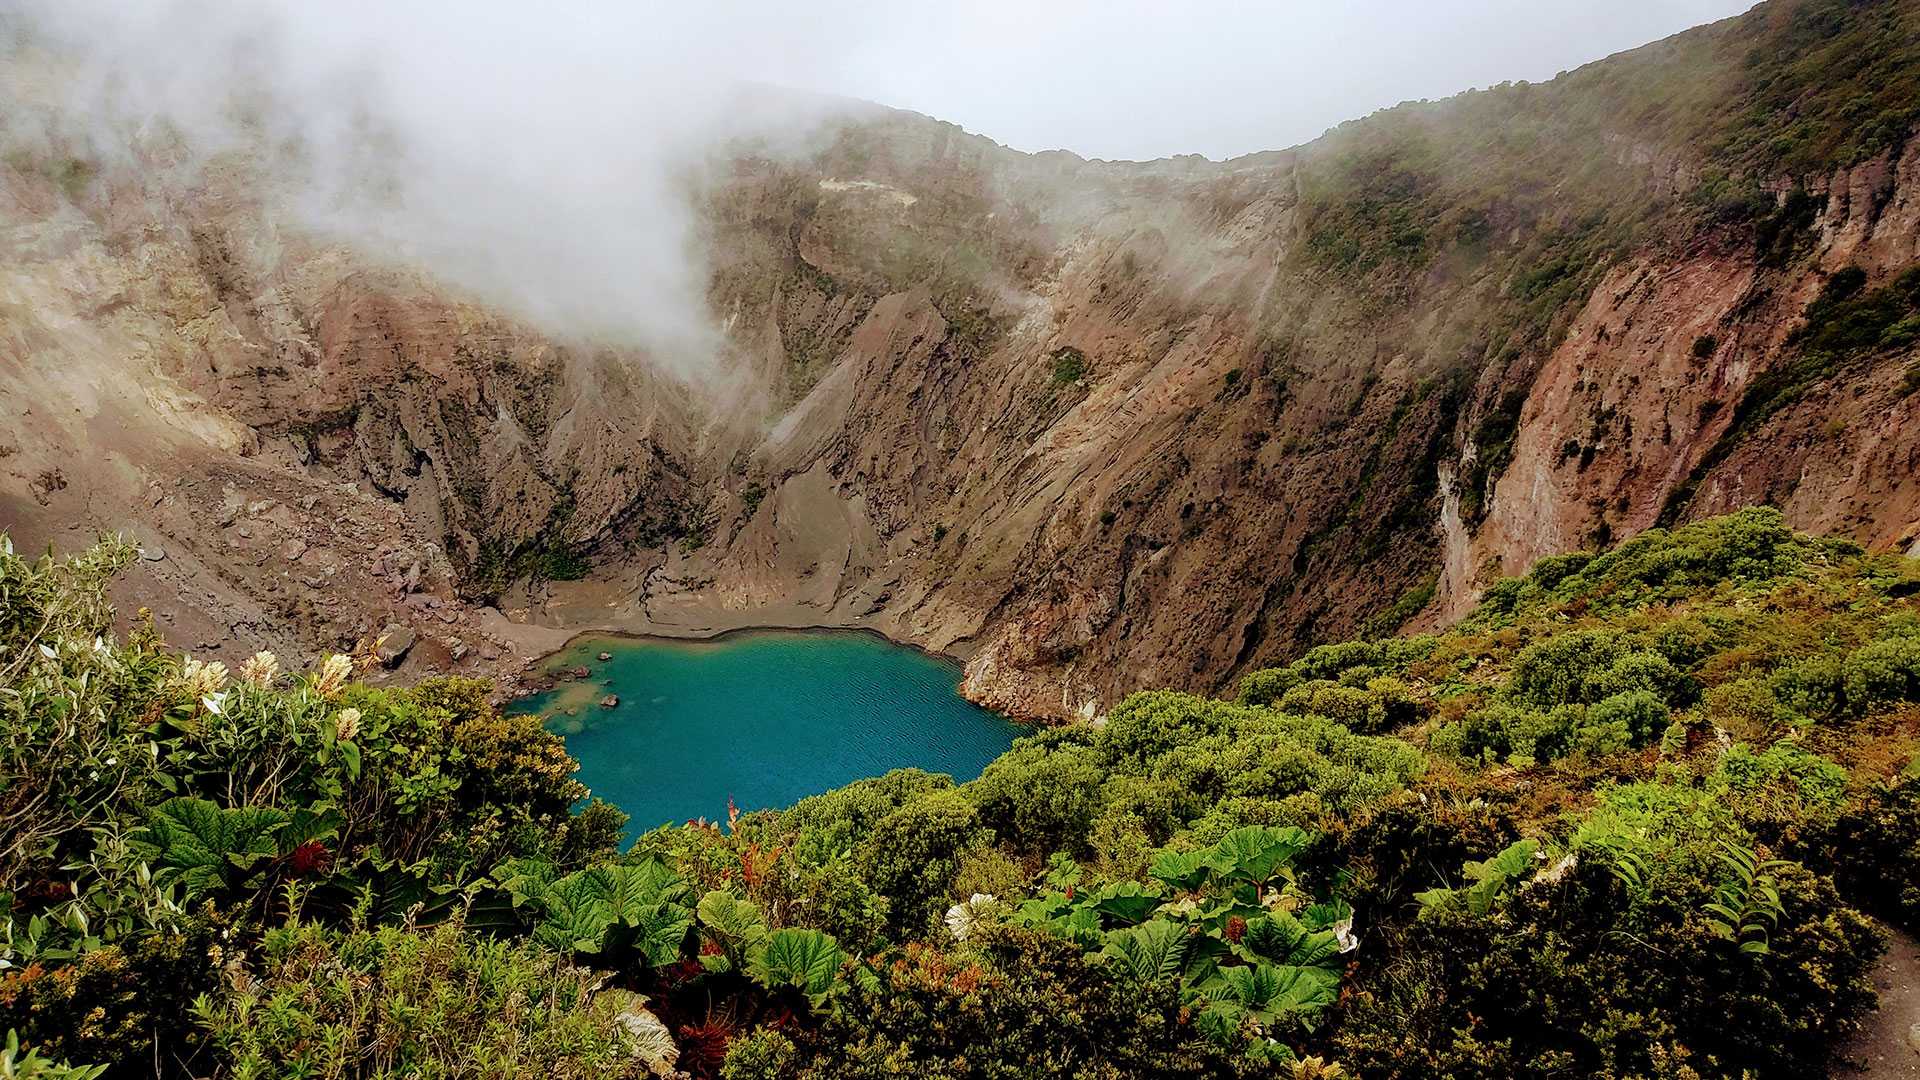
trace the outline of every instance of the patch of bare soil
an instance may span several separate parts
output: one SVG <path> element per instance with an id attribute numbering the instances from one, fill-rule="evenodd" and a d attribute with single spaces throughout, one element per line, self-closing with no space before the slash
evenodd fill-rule
<path id="1" fill-rule="evenodd" d="M 1920 1080 L 1920 941 L 1891 928 L 1892 945 L 1874 972 L 1875 987 L 1879 994 L 1879 1009 L 1856 1036 L 1841 1047 L 1834 1075 L 1872 1080 Z"/>

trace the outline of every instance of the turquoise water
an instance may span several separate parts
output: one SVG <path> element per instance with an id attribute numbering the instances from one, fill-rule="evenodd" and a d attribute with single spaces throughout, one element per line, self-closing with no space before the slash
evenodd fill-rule
<path id="1" fill-rule="evenodd" d="M 666 823 L 702 818 L 724 822 L 730 796 L 741 811 L 782 806 L 858 779 L 909 766 L 970 780 L 1022 731 L 1014 724 L 958 695 L 959 666 L 865 633 L 765 631 L 700 643 L 596 636 L 578 639 L 547 662 L 550 670 L 588 667 L 590 674 L 514 704 L 513 711 L 542 713 L 582 765 L 578 777 L 592 792 L 630 814 L 629 836 Z M 612 709 L 600 704 L 609 693 L 620 699 Z"/>

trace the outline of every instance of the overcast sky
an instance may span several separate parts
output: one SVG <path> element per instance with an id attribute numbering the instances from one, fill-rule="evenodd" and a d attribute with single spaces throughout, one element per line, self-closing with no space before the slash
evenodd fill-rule
<path id="1" fill-rule="evenodd" d="M 1750 0 L 1159 0 L 996 0 L 935 4 L 862 0 L 817 0 L 802 6 L 811 25 L 799 35 L 823 43 L 820 66 L 792 56 L 794 82 L 929 113 L 1023 150 L 1064 148 L 1092 157 L 1145 158 L 1192 152 L 1218 158 L 1301 143 L 1343 120 L 1406 100 L 1437 97 L 1510 79 L 1544 80 L 1580 64 L 1745 10 Z"/>

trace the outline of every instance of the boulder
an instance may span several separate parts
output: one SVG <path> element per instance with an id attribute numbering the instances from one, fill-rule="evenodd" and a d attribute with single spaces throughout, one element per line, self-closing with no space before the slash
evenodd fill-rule
<path id="1" fill-rule="evenodd" d="M 397 624 L 388 624 L 381 632 L 381 640 L 375 654 L 383 665 L 389 668 L 395 667 L 413 647 L 417 639 L 417 635 L 411 628 Z"/>

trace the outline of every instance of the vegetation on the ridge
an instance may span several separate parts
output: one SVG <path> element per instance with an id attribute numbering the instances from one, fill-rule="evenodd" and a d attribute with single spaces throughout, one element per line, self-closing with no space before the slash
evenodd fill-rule
<path id="1" fill-rule="evenodd" d="M 1434 365 L 1482 385 L 1459 435 L 1473 443 L 1461 484 L 1462 512 L 1470 523 L 1506 465 L 1526 383 L 1606 273 L 1633 252 L 1706 246 L 1734 253 L 1746 248 L 1762 267 L 1797 265 L 1813 249 L 1821 188 L 1839 170 L 1903 148 L 1920 116 L 1920 7 L 1907 0 L 1775 0 L 1747 12 L 1534 84 L 1505 84 L 1439 101 L 1407 103 L 1340 126 L 1297 152 L 1297 179 L 1305 241 L 1298 250 L 1309 273 L 1340 278 L 1363 316 L 1418 318 Z M 1716 465 L 1743 435 L 1876 342 L 1807 340 L 1793 343 L 1785 363 L 1768 366 L 1745 396 L 1739 421 L 1699 472 Z M 1910 344 L 1917 332 L 1895 319 L 1880 345 Z M 1507 374 L 1494 381 L 1482 377 L 1489 363 Z M 1693 487 L 1684 484 L 1673 506 L 1682 508 Z"/>
<path id="2" fill-rule="evenodd" d="M 1904 0 L 1803 0 L 1764 5 L 1720 24 L 1699 28 L 1537 84 L 1507 84 L 1441 101 L 1406 104 L 1336 128 L 1303 162 L 1309 204 L 1316 207 L 1307 250 L 1328 267 L 1366 276 L 1381 268 L 1420 269 L 1450 247 L 1488 248 L 1519 223 L 1534 227 L 1533 249 L 1519 254 L 1512 286 L 1524 301 L 1545 295 L 1564 279 L 1582 277 L 1662 212 L 1712 209 L 1708 221 L 1758 221 L 1777 208 L 1761 185 L 1779 177 L 1820 177 L 1901 145 L 1920 118 L 1920 10 Z M 1686 187 L 1663 196 L 1621 200 L 1621 191 L 1642 189 L 1648 174 L 1629 159 L 1663 153 L 1688 161 Z"/>
<path id="3" fill-rule="evenodd" d="M 1920 929 L 1920 563 L 1791 533 L 1774 511 L 1756 511 L 1636 537 L 1605 554 L 1555 557 L 1498 586 L 1459 627 L 1437 635 L 1336 643 L 1247 678 L 1233 703 L 1159 691 L 1131 696 L 1100 721 L 1035 732 L 966 785 L 909 769 L 725 824 L 660 828 L 618 854 L 619 814 L 582 798 L 562 745 L 530 718 L 496 714 L 483 684 L 442 678 L 405 691 L 357 686 L 347 656 L 290 675 L 263 654 L 236 671 L 169 652 L 145 624 L 115 641 L 102 588 L 129 549 L 111 541 L 66 561 L 0 555 L 0 793 L 6 803 L 0 1020 L 43 1076 L 88 1076 L 47 1062 L 144 1075 L 178 1076 L 488 1076 L 535 1068 L 558 1076 L 837 1077 L 1419 1076 L 1796 1077 L 1823 1074 L 1833 1045 L 1870 1007 L 1877 918 Z"/>

